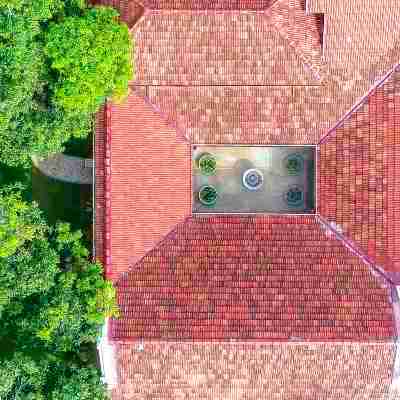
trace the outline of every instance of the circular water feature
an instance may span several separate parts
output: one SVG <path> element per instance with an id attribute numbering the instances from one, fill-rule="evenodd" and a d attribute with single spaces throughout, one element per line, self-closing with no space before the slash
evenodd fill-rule
<path id="1" fill-rule="evenodd" d="M 292 153 L 285 157 L 283 162 L 284 166 L 284 168 L 288 174 L 289 175 L 299 175 L 303 172 L 304 168 L 304 159 L 302 155 L 298 153 Z"/>
<path id="2" fill-rule="evenodd" d="M 243 175 L 243 184 L 247 189 L 252 190 L 258 190 L 263 185 L 264 179 L 262 172 L 256 169 L 248 169 Z"/>
<path id="3" fill-rule="evenodd" d="M 302 205 L 303 205 L 304 199 L 304 192 L 302 187 L 300 186 L 291 186 L 284 194 L 284 199 L 286 203 L 289 207 L 298 207 Z"/>

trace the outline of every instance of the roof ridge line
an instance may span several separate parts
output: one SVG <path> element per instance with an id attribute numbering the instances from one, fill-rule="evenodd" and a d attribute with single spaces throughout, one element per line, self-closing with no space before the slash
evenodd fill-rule
<path id="1" fill-rule="evenodd" d="M 312 58 L 305 55 L 302 50 L 295 46 L 290 40 L 288 35 L 286 35 L 277 27 L 278 23 L 277 22 L 271 23 L 271 25 L 283 39 L 287 42 L 306 69 L 308 69 L 316 80 L 320 82 L 320 84 L 314 86 L 322 86 L 322 82 L 321 67 L 314 65 Z M 278 13 L 280 13 L 274 9 L 278 7 L 279 3 L 284 3 L 284 0 L 276 0 L 271 6 L 265 13 L 271 13 L 275 11 Z M 305 13 L 303 14 L 307 17 L 313 16 Z"/>
<path id="2" fill-rule="evenodd" d="M 132 1 L 137 4 L 139 4 L 142 8 L 143 6 L 143 13 L 140 17 L 134 24 L 134 25 L 129 28 L 128 26 L 128 30 L 130 38 L 133 42 L 134 46 L 136 46 L 136 44 L 133 37 L 132 37 L 138 28 L 138 26 L 140 26 L 145 19 L 150 13 L 149 14 L 149 9 L 143 5 L 141 1 L 135 0 Z"/>
<path id="3" fill-rule="evenodd" d="M 389 300 L 393 314 L 393 322 L 395 335 L 394 336 L 394 340 L 396 344 L 400 344 L 400 301 L 398 292 L 397 292 L 395 283 L 388 277 L 384 270 L 382 270 L 373 263 L 369 256 L 363 253 L 362 249 L 357 249 L 346 237 L 339 232 L 327 221 L 319 215 L 316 215 L 316 219 L 327 229 L 332 232 L 335 237 L 345 246 L 359 258 L 368 266 L 371 273 L 380 280 L 384 287 L 387 291 Z M 400 352 L 399 354 L 399 360 L 400 358 Z"/>
<path id="4" fill-rule="evenodd" d="M 400 61 L 392 67 L 385 75 L 368 90 L 366 94 L 352 106 L 349 111 L 346 112 L 343 117 L 340 118 L 333 127 L 329 129 L 327 133 L 322 137 L 318 143 L 319 146 L 325 143 L 329 140 L 331 135 L 348 119 L 361 107 L 365 104 L 368 99 L 383 85 L 384 85 L 389 78 L 396 72 L 397 72 L 400 67 Z"/>
<path id="5" fill-rule="evenodd" d="M 156 11 L 253 11 L 255 12 L 262 11 L 266 10 L 270 8 L 276 3 L 280 1 L 281 0 L 271 0 L 271 4 L 265 9 L 264 8 L 260 9 L 226 9 L 222 8 L 220 9 L 206 8 L 202 9 L 180 8 L 153 8 L 145 4 L 145 0 L 131 0 L 141 5 L 145 10 Z"/>
<path id="6" fill-rule="evenodd" d="M 394 322 L 395 329 L 396 333 L 396 337 L 395 338 L 396 344 L 400 346 L 400 299 L 399 295 L 400 295 L 399 291 L 395 285 L 391 285 L 391 290 L 392 306 Z M 400 347 L 398 350 L 398 356 L 399 360 L 398 361 L 399 365 L 398 370 L 398 375 L 400 379 Z"/>
<path id="7" fill-rule="evenodd" d="M 105 124 L 104 147 L 104 189 L 105 204 L 104 217 L 104 232 L 105 236 L 103 245 L 104 247 L 104 266 L 106 279 L 110 276 L 112 271 L 111 250 L 111 194 L 111 143 L 112 133 L 111 129 L 112 121 L 112 103 L 107 99 L 105 103 L 104 112 Z"/>
<path id="8" fill-rule="evenodd" d="M 122 272 L 118 278 L 115 282 L 115 286 L 119 286 L 118 285 L 125 276 L 131 271 L 134 266 L 138 264 L 147 256 L 153 251 L 159 248 L 163 243 L 166 240 L 172 235 L 174 234 L 180 225 L 182 225 L 186 224 L 189 219 L 192 218 L 192 215 L 187 215 L 183 220 L 179 222 L 165 235 L 149 250 L 135 262 L 130 265 L 129 266 L 127 271 Z"/>
<path id="9" fill-rule="evenodd" d="M 390 287 L 395 286 L 394 282 L 388 277 L 384 270 L 378 267 L 369 256 L 362 251 L 362 249 L 358 248 L 352 244 L 350 240 L 336 229 L 326 220 L 320 215 L 320 214 L 316 215 L 316 220 L 327 229 L 333 233 L 337 240 L 338 240 L 346 247 L 366 264 L 370 267 L 372 273 L 376 276 L 377 274 L 386 281 L 386 285 Z"/>
<path id="10" fill-rule="evenodd" d="M 149 105 L 155 113 L 159 115 L 164 121 L 167 125 L 168 126 L 172 127 L 177 132 L 177 136 L 179 139 L 183 139 L 186 143 L 190 145 L 192 143 L 191 142 L 180 127 L 179 128 L 177 122 L 168 122 L 168 119 L 165 113 L 156 105 L 151 101 L 149 96 L 148 95 L 148 86 L 150 85 L 140 85 L 135 81 L 132 85 L 135 91 L 139 86 L 145 86 L 146 90 L 146 95 L 143 96 L 137 95 L 143 98 L 147 105 Z"/>
<path id="11" fill-rule="evenodd" d="M 145 10 L 149 11 L 149 13 L 158 14 L 164 13 L 175 14 L 180 14 L 178 13 L 187 14 L 228 14 L 251 13 L 265 13 L 269 12 L 272 7 L 281 0 L 275 0 L 275 2 L 269 6 L 269 8 L 258 9 L 230 8 L 200 8 L 196 9 L 192 8 L 151 8 L 144 6 Z"/>
<path id="12" fill-rule="evenodd" d="M 136 338 L 126 338 L 120 339 L 113 338 L 108 340 L 115 345 L 126 345 L 131 346 L 137 344 L 150 345 L 155 344 L 172 345 L 181 344 L 188 345 L 213 346 L 228 345 L 233 347 L 240 346 L 250 346 L 254 345 L 261 346 L 283 346 L 287 345 L 292 346 L 314 346 L 319 345 L 324 346 L 329 345 L 336 346 L 340 345 L 351 346 L 367 345 L 376 346 L 384 346 L 396 344 L 392 338 L 383 340 L 378 340 L 372 341 L 363 339 L 355 341 L 352 339 L 342 339 L 338 340 L 334 339 L 318 340 L 311 340 L 307 339 L 303 340 L 273 339 L 269 340 L 263 339 L 256 340 L 230 339 L 223 340 L 179 339 L 172 340 L 163 338 L 163 339 L 154 338 L 150 339 Z"/>

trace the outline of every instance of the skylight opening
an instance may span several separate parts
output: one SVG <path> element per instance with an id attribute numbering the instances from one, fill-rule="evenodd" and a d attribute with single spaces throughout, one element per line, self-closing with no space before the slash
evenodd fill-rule
<path id="1" fill-rule="evenodd" d="M 238 145 L 194 145 L 192 154 L 193 190 L 193 213 L 204 214 L 254 213 L 289 214 L 315 214 L 315 146 L 260 146 Z"/>

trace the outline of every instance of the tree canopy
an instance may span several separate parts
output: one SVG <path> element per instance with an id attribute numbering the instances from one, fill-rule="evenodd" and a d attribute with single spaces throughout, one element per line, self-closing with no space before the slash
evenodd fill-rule
<path id="1" fill-rule="evenodd" d="M 83 0 L 43 0 L 39 1 L 23 0 L 0 0 L 0 162 L 11 166 L 28 165 L 33 154 L 43 156 L 63 150 L 62 144 L 72 137 L 85 137 L 89 134 L 94 114 L 108 97 L 112 96 L 113 100 L 121 102 L 128 93 L 128 81 L 133 78 L 133 44 L 129 36 L 127 26 L 117 21 L 118 11 L 107 7 L 88 7 Z"/>
<path id="2" fill-rule="evenodd" d="M 30 167 L 32 155 L 45 157 L 49 154 L 63 150 L 63 144 L 73 137 L 84 138 L 91 132 L 94 115 L 108 96 L 120 103 L 128 93 L 128 83 L 133 77 L 133 45 L 126 25 L 117 20 L 118 13 L 109 7 L 89 7 L 84 0 L 0 0 L 0 166 L 0 304 L 0 400 L 106 400 L 106 391 L 93 358 L 93 347 L 100 334 L 105 318 L 118 316 L 115 287 L 104 279 L 102 264 L 89 260 L 89 252 L 83 244 L 81 231 L 72 231 L 69 224 L 60 222 L 53 226 L 49 226 L 37 204 L 25 201 L 32 189 L 19 184 L 12 184 L 4 174 L 5 166 L 10 170 Z"/>
<path id="3" fill-rule="evenodd" d="M 82 17 L 68 17 L 61 23 L 51 23 L 46 36 L 45 53 L 51 61 L 51 67 L 56 70 L 60 78 L 54 84 L 55 102 L 62 108 L 71 112 L 95 112 L 105 99 L 114 93 L 114 100 L 123 99 L 128 90 L 128 82 L 132 77 L 132 53 L 128 30 L 126 26 L 109 23 L 119 14 L 112 8 L 95 8 L 90 10 Z M 120 53 L 119 59 L 112 55 Z"/>
<path id="4" fill-rule="evenodd" d="M 10 399 L 102 399 L 106 389 L 100 383 L 99 372 L 91 365 L 86 365 L 77 355 L 85 346 L 95 343 L 99 336 L 106 317 L 118 316 L 115 290 L 111 282 L 103 280 L 101 264 L 90 261 L 88 251 L 82 244 L 82 233 L 78 231 L 72 232 L 68 223 L 59 223 L 53 227 L 47 226 L 36 203 L 24 203 L 18 188 L 12 186 L 0 189 L 0 205 L 1 209 L 0 232 L 0 348 L 8 351 L 0 353 L 0 399 Z M 77 393 L 82 397 L 73 397 Z"/>
<path id="5" fill-rule="evenodd" d="M 11 358 L 4 359 L 0 359 L 0 398 L 6 400 L 107 400 L 106 388 L 100 381 L 99 372 L 93 367 L 87 367 L 71 362 L 66 362 L 60 363 L 53 357 L 46 356 L 33 358 L 21 352 L 15 352 Z"/>

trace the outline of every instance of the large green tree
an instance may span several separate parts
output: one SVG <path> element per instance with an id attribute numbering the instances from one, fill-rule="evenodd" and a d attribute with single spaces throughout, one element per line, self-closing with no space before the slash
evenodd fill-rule
<path id="1" fill-rule="evenodd" d="M 54 82 L 53 87 L 55 95 L 55 102 L 62 108 L 72 112 L 95 112 L 107 97 L 113 95 L 115 100 L 123 100 L 128 91 L 128 81 L 133 77 L 132 54 L 132 45 L 130 41 L 127 26 L 113 22 L 118 14 L 113 8 L 100 7 L 91 9 L 82 17 L 68 17 L 61 23 L 51 23 L 46 34 L 45 53 L 51 61 L 51 66 L 58 74 L 61 79 Z"/>
<path id="2" fill-rule="evenodd" d="M 11 357 L 5 358 L 0 358 L 0 399 L 9 400 L 107 400 L 106 388 L 100 380 L 100 375 L 96 368 L 65 360 L 61 360 L 44 354 L 40 356 L 29 356 L 22 352 L 14 352 Z"/>
<path id="3" fill-rule="evenodd" d="M 11 166 L 28 165 L 33 154 L 43 156 L 63 149 L 62 145 L 71 137 L 86 137 L 90 132 L 93 115 L 109 95 L 116 101 L 122 101 L 127 94 L 128 81 L 133 78 L 133 68 L 132 59 L 133 45 L 129 36 L 127 26 L 117 21 L 118 12 L 111 8 L 101 7 L 89 8 L 83 0 L 0 0 L 0 161 Z"/>
<path id="4" fill-rule="evenodd" d="M 56 274 L 58 270 L 58 259 L 56 251 L 52 249 L 45 235 L 46 227 L 40 212 L 36 204 L 31 205 L 23 201 L 19 192 L 14 190 L 11 186 L 0 191 L 0 321 L 6 309 L 10 313 L 20 309 L 22 300 L 36 293 L 49 290 Z"/>
<path id="5" fill-rule="evenodd" d="M 87 346 L 93 345 L 99 336 L 106 317 L 118 316 L 115 290 L 112 284 L 103 278 L 101 264 L 90 261 L 88 251 L 82 244 L 82 233 L 78 231 L 72 232 L 68 223 L 59 223 L 54 227 L 47 226 L 37 204 L 23 202 L 18 186 L 8 186 L 0 190 L 0 341 L 0 399 L 73 399 L 73 392 L 77 399 L 89 399 L 88 393 L 93 392 L 93 399 L 103 399 L 104 389 L 100 382 L 98 372 L 80 359 L 80 352 Z M 64 368 L 55 368 L 60 364 Z"/>

